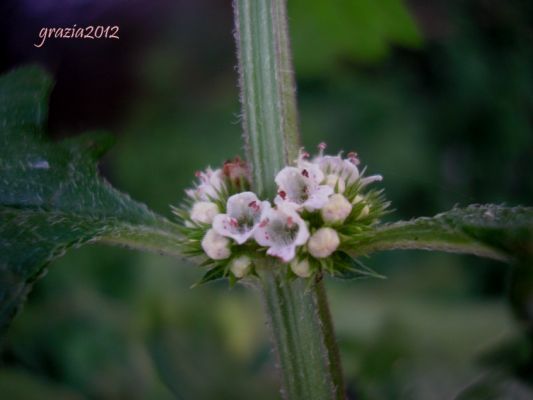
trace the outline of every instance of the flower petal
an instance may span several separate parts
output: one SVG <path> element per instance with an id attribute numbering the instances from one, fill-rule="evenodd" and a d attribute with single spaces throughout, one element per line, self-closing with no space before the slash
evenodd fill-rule
<path id="1" fill-rule="evenodd" d="M 290 205 L 280 204 L 277 209 L 270 209 L 266 211 L 262 217 L 262 220 L 255 232 L 254 237 L 257 243 L 261 246 L 269 247 L 266 254 L 279 257 L 286 262 L 290 261 L 295 255 L 296 247 L 305 244 L 309 236 L 309 232 L 304 220 L 300 216 Z"/>
<path id="2" fill-rule="evenodd" d="M 226 185 L 223 173 L 221 169 L 214 170 L 209 167 L 204 171 L 197 172 L 196 175 L 199 181 L 194 188 L 188 189 L 185 191 L 188 196 L 199 201 L 210 201 L 219 197 L 220 192 L 226 188 Z"/>
<path id="3" fill-rule="evenodd" d="M 327 197 L 334 191 L 327 185 L 320 185 L 317 179 L 324 180 L 324 175 L 317 167 L 312 165 L 313 169 L 290 167 L 286 167 L 277 174 L 275 181 L 279 188 L 278 195 L 275 199 L 275 204 L 279 205 L 285 202 L 295 204 L 300 207 L 304 207 L 309 210 L 317 209 L 321 207 L 327 202 Z"/>
<path id="4" fill-rule="evenodd" d="M 302 205 L 309 211 L 313 211 L 322 208 L 328 201 L 329 196 L 334 193 L 334 189 L 328 185 L 319 185 L 313 192 L 307 200 Z"/>
<path id="5" fill-rule="evenodd" d="M 213 223 L 213 229 L 221 235 L 232 238 L 240 245 L 245 242 L 252 236 L 260 221 L 262 215 L 265 210 L 270 209 L 270 204 L 266 201 L 260 202 L 256 195 L 251 192 L 243 192 L 232 196 L 228 199 L 227 206 L 227 213 L 215 216 Z"/>

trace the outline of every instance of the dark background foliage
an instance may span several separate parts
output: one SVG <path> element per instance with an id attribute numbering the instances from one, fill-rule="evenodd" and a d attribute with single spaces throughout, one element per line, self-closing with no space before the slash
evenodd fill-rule
<path id="1" fill-rule="evenodd" d="M 531 1 L 428 1 L 370 0 L 334 1 L 288 0 L 304 144 L 311 150 L 320 141 L 328 142 L 330 151 L 357 150 L 370 173 L 381 173 L 385 178 L 383 184 L 395 210 L 388 220 L 434 214 L 458 204 L 497 203 L 531 205 L 533 197 L 533 34 Z M 230 1 L 105 0 L 5 0 L 0 3 L 0 73 L 27 63 L 40 63 L 53 74 L 57 82 L 51 97 L 48 131 L 55 140 L 91 129 L 106 129 L 116 134 L 118 143 L 101 164 L 101 173 L 117 186 L 164 215 L 170 216 L 168 205 L 178 203 L 195 170 L 242 153 Z M 273 399 L 278 393 L 274 362 L 256 294 L 239 286 L 230 291 L 224 283 L 189 290 L 203 271 L 175 260 L 118 249 L 91 246 L 73 251 L 52 265 L 48 275 L 32 292 L 22 314 L 17 317 L 0 352 L 0 392 L 5 399 L 170 399 Z M 350 394 L 361 399 L 448 399 L 460 393 L 463 399 L 500 398 L 528 398 L 531 394 L 533 349 L 517 313 L 528 306 L 515 289 L 517 280 L 530 289 L 532 279 L 513 272 L 504 264 L 468 256 L 394 252 L 370 258 L 368 264 L 390 278 L 385 281 L 327 282 Z M 42 48 L 34 48 L 40 28 L 75 25 L 120 25 L 120 41 L 49 39 Z"/>

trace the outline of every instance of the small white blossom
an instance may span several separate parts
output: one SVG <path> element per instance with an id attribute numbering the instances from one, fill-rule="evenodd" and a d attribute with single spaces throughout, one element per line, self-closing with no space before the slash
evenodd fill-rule
<path id="1" fill-rule="evenodd" d="M 320 167 L 324 174 L 337 176 L 343 179 L 346 184 L 350 185 L 357 181 L 359 177 L 359 171 L 357 167 L 358 161 L 354 158 L 343 159 L 340 155 L 336 156 L 327 156 L 319 155 L 312 161 Z"/>
<path id="2" fill-rule="evenodd" d="M 325 184 L 331 187 L 335 190 L 335 189 L 340 193 L 344 193 L 346 187 L 345 180 L 339 176 L 334 174 L 330 174 L 326 176 Z"/>
<path id="3" fill-rule="evenodd" d="M 239 244 L 246 242 L 254 233 L 259 224 L 262 214 L 271 207 L 268 201 L 261 202 L 253 192 L 243 192 L 229 197 L 227 204 L 227 213 L 215 216 L 213 222 L 213 229 L 220 235 L 232 238 Z"/>
<path id="4" fill-rule="evenodd" d="M 214 260 L 218 260 L 227 259 L 231 255 L 231 251 L 229 247 L 230 243 L 229 239 L 223 236 L 218 234 L 214 229 L 209 229 L 202 240 L 201 244 L 202 248 L 209 258 Z"/>
<path id="5" fill-rule="evenodd" d="M 310 211 L 322 208 L 326 203 L 333 190 L 330 186 L 319 184 L 325 178 L 321 171 L 316 167 L 312 169 L 292 167 L 284 167 L 276 176 L 275 181 L 279 188 L 275 203 L 280 204 L 286 202 L 294 204 L 299 208 L 304 208 Z"/>
<path id="6" fill-rule="evenodd" d="M 186 194 L 193 199 L 203 201 L 209 201 L 218 197 L 220 192 L 226 189 L 226 185 L 224 181 L 224 176 L 221 169 L 214 170 L 208 167 L 205 171 L 200 171 L 196 172 L 196 177 L 198 178 L 199 182 L 194 188 L 186 190 Z"/>
<path id="7" fill-rule="evenodd" d="M 219 207 L 213 202 L 202 201 L 195 202 L 191 210 L 190 217 L 193 221 L 206 224 L 212 224 L 214 218 L 219 212 Z"/>
<path id="8" fill-rule="evenodd" d="M 298 276 L 303 278 L 307 278 L 311 276 L 311 271 L 309 262 L 306 258 L 302 260 L 293 260 L 290 265 L 292 271 Z"/>
<path id="9" fill-rule="evenodd" d="M 303 148 L 301 148 L 299 154 L 298 159 L 294 161 L 296 161 L 296 166 L 302 173 L 305 169 L 305 175 L 318 184 L 322 182 L 324 178 L 324 174 L 320 168 L 317 164 L 309 160 L 309 153 L 305 152 Z"/>
<path id="10" fill-rule="evenodd" d="M 313 164 L 318 165 L 322 172 L 326 175 L 332 175 L 343 179 L 344 183 L 349 185 L 354 183 L 359 177 L 359 171 L 357 167 L 360 163 L 356 153 L 352 152 L 348 153 L 347 158 L 343 159 L 340 152 L 337 156 L 324 155 L 324 151 L 327 146 L 325 143 L 320 143 L 318 147 L 319 149 L 319 153 L 312 161 Z"/>
<path id="11" fill-rule="evenodd" d="M 338 247 L 340 243 L 339 237 L 337 233 L 334 229 L 325 227 L 317 230 L 310 238 L 308 244 L 308 250 L 311 255 L 316 258 L 324 258 L 330 256 Z"/>
<path id="12" fill-rule="evenodd" d="M 350 214 L 352 210 L 352 206 L 350 202 L 341 194 L 333 194 L 329 199 L 327 204 L 321 209 L 322 220 L 326 223 L 331 223 L 335 224 L 344 222 L 344 221 Z"/>
<path id="13" fill-rule="evenodd" d="M 309 231 L 304 221 L 296 211 L 289 205 L 285 204 L 281 204 L 275 209 L 267 209 L 263 215 L 260 223 L 254 235 L 256 242 L 261 246 L 269 247 L 267 254 L 281 258 L 283 261 L 288 262 L 294 258 L 297 246 L 304 245 L 309 237 Z"/>
<path id="14" fill-rule="evenodd" d="M 247 274 L 249 270 L 251 265 L 251 261 L 249 257 L 245 255 L 242 255 L 231 260 L 230 265 L 230 269 L 233 274 L 238 278 L 242 278 Z"/>

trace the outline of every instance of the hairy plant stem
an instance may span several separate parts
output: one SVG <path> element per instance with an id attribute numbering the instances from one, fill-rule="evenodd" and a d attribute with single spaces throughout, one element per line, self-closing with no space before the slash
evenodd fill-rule
<path id="1" fill-rule="evenodd" d="M 238 50 L 243 125 L 247 157 L 252 166 L 254 190 L 262 198 L 273 198 L 276 193 L 274 178 L 277 172 L 296 158 L 299 146 L 298 123 L 294 80 L 289 43 L 285 0 L 234 0 L 235 32 Z M 326 294 L 321 279 L 309 286 L 302 278 L 289 283 L 284 277 L 287 266 L 273 260 L 257 266 L 261 281 L 259 286 L 262 293 L 282 376 L 282 392 L 284 398 L 292 400 L 312 400 L 345 399 L 341 365 L 330 316 Z"/>

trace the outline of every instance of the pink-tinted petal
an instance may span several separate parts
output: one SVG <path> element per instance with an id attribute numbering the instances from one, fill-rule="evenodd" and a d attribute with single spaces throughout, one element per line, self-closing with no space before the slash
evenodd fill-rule
<path id="1" fill-rule="evenodd" d="M 281 205 L 276 209 L 271 209 L 264 213 L 262 219 L 254 235 L 256 242 L 261 246 L 269 247 L 267 254 L 278 257 L 287 262 L 291 260 L 295 255 L 296 247 L 305 244 L 309 236 L 309 232 L 305 223 L 299 215 L 291 206 Z"/>
<path id="2" fill-rule="evenodd" d="M 244 192 L 232 196 L 228 199 L 227 206 L 227 213 L 217 215 L 213 221 L 213 228 L 221 235 L 232 238 L 240 245 L 245 242 L 252 236 L 260 221 L 263 213 L 270 208 L 270 204 L 266 201 L 260 202 L 256 195 L 251 192 Z"/>
<path id="3" fill-rule="evenodd" d="M 313 192 L 310 196 L 302 205 L 309 211 L 313 211 L 322 208 L 328 201 L 329 196 L 334 192 L 333 188 L 327 185 L 319 185 Z"/>

